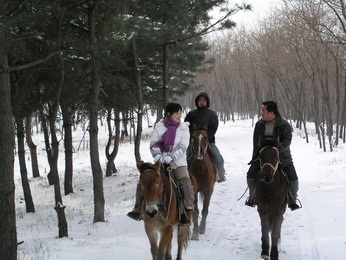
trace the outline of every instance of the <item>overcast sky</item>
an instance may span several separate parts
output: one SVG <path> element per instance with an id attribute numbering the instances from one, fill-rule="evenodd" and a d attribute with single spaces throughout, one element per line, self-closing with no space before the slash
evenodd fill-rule
<path id="1" fill-rule="evenodd" d="M 231 6 L 236 3 L 240 4 L 243 2 L 247 3 L 252 5 L 252 11 L 239 12 L 231 18 L 240 25 L 251 25 L 257 20 L 264 17 L 270 12 L 271 8 L 277 6 L 281 3 L 282 3 L 282 0 L 230 0 L 229 2 Z"/>

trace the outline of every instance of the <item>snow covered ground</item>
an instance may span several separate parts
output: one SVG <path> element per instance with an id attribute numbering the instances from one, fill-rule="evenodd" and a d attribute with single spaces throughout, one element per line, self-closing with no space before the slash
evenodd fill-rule
<path id="1" fill-rule="evenodd" d="M 18 260 L 39 259 L 76 259 L 85 260 L 100 259 L 104 260 L 117 259 L 151 259 L 148 240 L 144 231 L 143 222 L 137 222 L 127 218 L 126 213 L 132 209 L 134 202 L 135 189 L 139 174 L 135 167 L 135 162 L 132 143 L 122 143 L 116 161 L 118 172 L 115 176 L 104 178 L 105 214 L 106 221 L 102 223 L 93 223 L 93 209 L 92 176 L 87 148 L 74 154 L 74 193 L 63 197 L 68 225 L 69 237 L 58 239 L 57 215 L 54 209 L 54 196 L 53 187 L 48 185 L 46 176 L 49 169 L 46 162 L 43 143 L 38 136 L 35 138 L 39 153 L 41 178 L 30 178 L 31 190 L 36 209 L 35 213 L 26 214 L 20 179 L 20 174 L 17 159 L 15 166 L 17 225 L 18 241 L 25 241 L 18 248 Z M 323 259 L 337 260 L 345 259 L 346 251 L 346 153 L 344 144 L 339 145 L 334 152 L 323 152 L 319 147 L 315 136 L 310 136 L 310 144 L 306 143 L 301 131 L 295 129 L 291 149 L 300 182 L 299 197 L 303 205 L 302 209 L 292 212 L 288 209 L 284 216 L 280 252 L 280 260 L 302 259 L 306 260 Z M 220 125 L 216 137 L 216 142 L 224 158 L 227 175 L 227 182 L 216 184 L 207 221 L 206 235 L 201 235 L 199 241 L 191 241 L 183 255 L 183 259 L 218 260 L 259 259 L 261 250 L 259 217 L 257 210 L 244 206 L 245 196 L 239 200 L 246 188 L 246 173 L 252 150 L 252 136 L 253 128 L 250 120 L 241 120 Z M 106 165 L 104 150 L 106 135 L 104 125 L 100 130 L 100 152 L 102 167 Z M 152 161 L 147 140 L 141 143 L 142 160 Z M 64 162 L 62 153 L 59 159 L 60 180 L 63 185 Z M 74 135 L 76 142 L 76 150 L 83 134 L 77 131 Z M 177 245 L 174 237 L 172 253 L 175 258 Z M 31 169 L 28 161 L 27 168 Z M 145 130 L 150 134 L 150 129 Z"/>

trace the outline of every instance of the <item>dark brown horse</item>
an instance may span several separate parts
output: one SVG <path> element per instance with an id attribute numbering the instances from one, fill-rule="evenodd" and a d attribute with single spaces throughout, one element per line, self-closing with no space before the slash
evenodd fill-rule
<path id="1" fill-rule="evenodd" d="M 181 260 L 183 248 L 186 247 L 187 243 L 189 229 L 189 225 L 179 225 L 179 216 L 178 201 L 175 186 L 178 186 L 173 181 L 171 177 L 164 173 L 161 167 L 160 161 L 154 164 L 138 162 L 137 167 L 140 173 L 140 181 L 143 200 L 141 208 L 141 215 L 144 221 L 146 233 L 150 242 L 152 258 L 154 260 L 172 260 L 171 252 L 173 233 L 174 228 L 178 225 L 178 245 L 177 260 Z"/>
<path id="2" fill-rule="evenodd" d="M 208 151 L 208 145 L 209 145 L 207 133 L 207 128 L 205 127 L 202 129 L 195 129 L 192 135 L 191 147 L 192 149 L 192 157 L 189 161 L 189 172 L 195 177 L 197 185 L 197 190 L 195 202 L 195 212 L 193 215 L 194 224 L 192 237 L 190 238 L 193 240 L 199 240 L 199 234 L 204 234 L 206 227 L 206 221 L 211 198 L 214 189 L 214 185 L 216 180 L 216 171 L 214 166 L 210 155 Z M 198 192 L 203 200 L 202 218 L 200 224 L 198 222 L 199 215 L 198 202 Z"/>
<path id="3" fill-rule="evenodd" d="M 280 240 L 281 231 L 281 227 L 283 220 L 283 214 L 285 213 L 287 202 L 287 189 L 286 178 L 279 168 L 279 152 L 277 148 L 272 146 L 266 146 L 260 150 L 258 159 L 260 160 L 260 171 L 258 177 L 258 181 L 255 190 L 255 196 L 258 212 L 261 220 L 262 242 L 262 248 L 261 257 L 264 259 L 269 259 L 269 254 L 271 260 L 278 260 L 278 244 Z M 269 233 L 271 233 L 271 242 L 270 255 L 269 253 Z"/>

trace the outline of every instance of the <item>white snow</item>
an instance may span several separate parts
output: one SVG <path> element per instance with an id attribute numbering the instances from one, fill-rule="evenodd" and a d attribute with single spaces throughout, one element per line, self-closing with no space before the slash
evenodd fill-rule
<path id="1" fill-rule="evenodd" d="M 93 223 L 93 205 L 92 176 L 88 149 L 86 143 L 79 146 L 86 149 L 74 153 L 74 174 L 73 181 L 74 193 L 63 197 L 68 225 L 69 238 L 58 239 L 57 217 L 54 207 L 54 193 L 53 186 L 49 186 L 46 176 L 49 169 L 46 160 L 42 136 L 34 136 L 38 148 L 41 178 L 29 178 L 36 212 L 26 214 L 17 159 L 15 166 L 17 226 L 18 241 L 25 241 L 18 248 L 18 260 L 39 259 L 78 259 L 83 260 L 100 259 L 104 260 L 117 259 L 151 259 L 150 247 L 144 229 L 143 222 L 137 222 L 127 217 L 127 212 L 131 210 L 134 204 L 135 189 L 139 174 L 135 167 L 133 145 L 128 142 L 121 144 L 118 155 L 115 161 L 118 172 L 114 177 L 104 177 L 105 223 Z M 319 148 L 316 136 L 310 135 L 310 144 L 305 142 L 302 131 L 295 129 L 291 149 L 300 182 L 299 198 L 303 205 L 302 209 L 292 212 L 287 208 L 282 228 L 280 252 L 280 260 L 302 259 L 306 260 L 323 259 L 337 260 L 345 259 L 346 251 L 346 156 L 345 145 L 341 143 L 333 152 L 324 152 Z M 252 150 L 252 138 L 253 128 L 250 120 L 221 123 L 216 136 L 216 143 L 224 157 L 227 176 L 227 182 L 216 184 L 208 216 L 206 234 L 200 236 L 200 241 L 191 241 L 183 255 L 183 259 L 218 260 L 259 259 L 261 249 L 259 216 L 255 208 L 245 207 L 244 202 L 247 194 L 239 200 L 246 188 L 246 173 Z M 101 165 L 105 169 L 106 162 L 104 151 L 106 140 L 105 126 L 101 126 L 99 132 Z M 142 160 L 152 161 L 148 140 L 143 140 L 141 147 Z M 60 179 L 63 195 L 64 154 L 60 154 L 59 163 Z M 76 132 L 74 145 L 77 150 L 84 132 Z M 175 260 L 177 244 L 174 236 L 172 254 Z M 29 156 L 27 151 L 27 167 L 31 177 Z M 145 129 L 146 133 L 150 133 L 151 129 Z"/>

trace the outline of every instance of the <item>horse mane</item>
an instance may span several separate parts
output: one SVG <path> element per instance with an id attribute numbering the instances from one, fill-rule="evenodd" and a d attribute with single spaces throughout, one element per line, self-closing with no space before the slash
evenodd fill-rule
<path id="1" fill-rule="evenodd" d="M 138 167 L 140 168 L 138 168 L 141 173 L 147 170 L 151 170 L 156 171 L 156 168 L 153 164 L 149 163 L 143 163 Z"/>
<path id="2" fill-rule="evenodd" d="M 198 125 L 198 126 L 195 124 L 192 125 L 193 132 L 200 130 L 206 131 L 206 133 L 208 129 L 208 125 Z"/>

